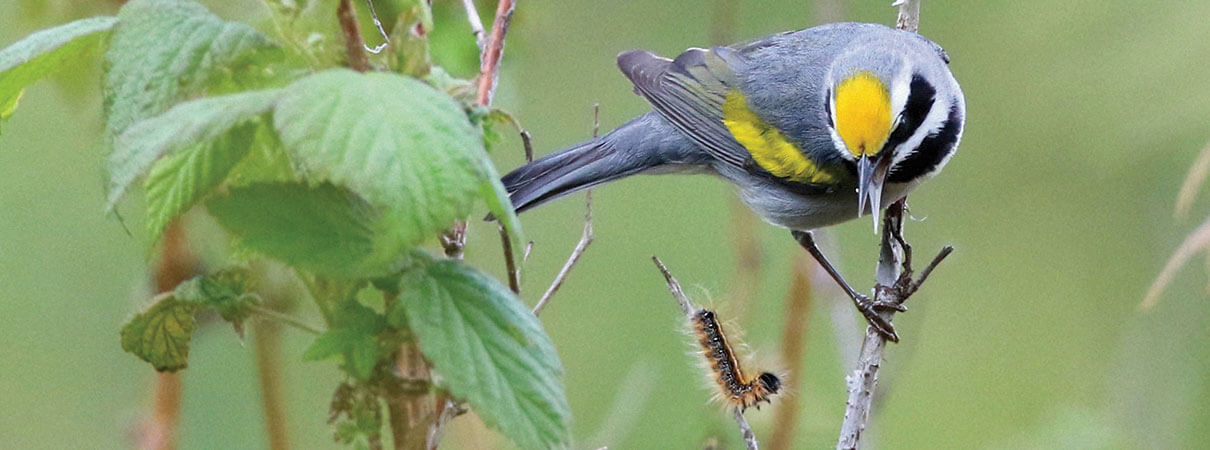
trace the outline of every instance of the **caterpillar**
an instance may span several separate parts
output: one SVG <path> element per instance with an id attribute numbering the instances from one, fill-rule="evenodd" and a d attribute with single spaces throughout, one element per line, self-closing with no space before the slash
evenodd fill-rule
<path id="1" fill-rule="evenodd" d="M 690 317 L 691 325 L 714 381 L 720 390 L 718 397 L 726 403 L 742 411 L 754 406 L 758 408 L 760 403 L 771 403 L 772 397 L 778 394 L 781 389 L 781 379 L 771 372 L 763 372 L 754 377 L 746 376 L 725 334 L 722 325 L 713 311 L 702 309 L 693 313 Z"/>

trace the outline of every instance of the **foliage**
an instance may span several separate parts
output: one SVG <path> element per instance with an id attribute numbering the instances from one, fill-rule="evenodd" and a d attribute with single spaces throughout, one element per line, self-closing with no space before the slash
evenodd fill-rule
<path id="1" fill-rule="evenodd" d="M 427 2 L 405 2 L 389 5 L 392 47 L 374 61 L 390 71 L 359 73 L 337 67 L 340 38 L 329 2 L 266 1 L 279 29 L 273 38 L 244 23 L 223 20 L 193 0 L 131 0 L 115 16 L 87 19 L 39 32 L 0 51 L 0 120 L 13 114 L 26 86 L 109 39 L 105 51 L 104 92 L 107 210 L 112 213 L 140 179 L 147 208 L 146 230 L 153 238 L 195 206 L 203 205 L 243 255 L 276 259 L 293 268 L 324 316 L 326 327 L 302 356 L 306 361 L 335 360 L 349 377 L 333 397 L 332 418 L 339 441 L 372 446 L 381 445 L 381 397 L 398 394 L 399 377 L 390 369 L 401 345 L 416 342 L 442 380 L 415 396 L 442 391 L 469 404 L 491 425 L 525 448 L 568 445 L 570 412 L 561 382 L 562 368 L 550 339 L 517 297 L 491 278 L 457 261 L 437 260 L 420 248 L 458 220 L 466 219 L 480 199 L 505 228 L 516 249 L 522 241 L 519 223 L 485 147 L 494 141 L 491 126 L 517 123 L 507 112 L 473 107 L 467 81 L 454 78 L 433 62 L 427 33 L 435 18 Z M 156 298 L 121 329 L 121 347 L 164 372 L 187 367 L 190 341 L 201 313 L 216 313 L 240 332 L 248 317 L 283 318 L 260 304 L 254 269 L 230 267 L 190 280 Z"/>
<path id="2" fill-rule="evenodd" d="M 523 448 L 547 448 L 569 444 L 567 417 L 570 413 L 560 379 L 562 372 L 553 344 L 543 331 L 535 316 L 526 309 L 512 292 L 495 280 L 457 261 L 451 260 L 437 261 L 422 257 L 423 262 L 405 272 L 401 280 L 401 301 L 387 313 L 392 325 L 409 327 L 416 335 L 422 350 L 442 377 L 445 386 L 456 396 L 479 406 L 477 412 L 484 422 L 508 435 Z"/>
<path id="3" fill-rule="evenodd" d="M 147 310 L 137 315 L 122 328 L 121 343 L 123 349 L 145 360 L 158 370 L 174 372 L 186 368 L 189 349 L 189 341 L 196 327 L 195 314 L 201 311 L 210 310 L 219 313 L 222 318 L 232 323 L 239 332 L 243 323 L 261 301 L 247 290 L 248 273 L 241 269 L 226 269 L 209 276 L 197 277 L 182 283 L 172 292 L 159 296 Z"/>

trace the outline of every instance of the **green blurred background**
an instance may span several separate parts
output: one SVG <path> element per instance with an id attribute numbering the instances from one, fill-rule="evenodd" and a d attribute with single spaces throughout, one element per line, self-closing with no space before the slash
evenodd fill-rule
<path id="1" fill-rule="evenodd" d="M 1086 0 L 986 2 L 925 0 L 921 32 L 947 48 L 967 99 L 969 119 L 961 150 L 942 175 L 915 192 L 909 237 L 921 256 L 950 243 L 957 251 L 896 321 L 904 342 L 889 348 L 867 444 L 881 448 L 1206 448 L 1210 439 L 1210 320 L 1204 263 L 1197 260 L 1182 272 L 1154 311 L 1139 312 L 1141 296 L 1172 251 L 1210 209 L 1210 200 L 1199 201 L 1189 218 L 1173 219 L 1176 192 L 1197 151 L 1210 140 L 1210 48 L 1210 3 L 1200 0 L 1162 2 Z M 146 364 L 120 350 L 117 330 L 147 297 L 148 241 L 102 214 L 99 57 L 30 88 L 0 142 L 0 448 L 124 448 L 149 407 L 155 375 Z M 785 231 L 757 223 L 755 236 L 736 237 L 730 188 L 716 179 L 684 176 L 632 178 L 595 191 L 596 241 L 542 319 L 564 358 L 578 448 L 697 448 L 714 436 L 735 448 L 737 433 L 727 414 L 706 402 L 711 392 L 697 370 L 678 312 L 648 257 L 658 253 L 699 301 L 739 314 L 755 360 L 777 367 L 786 291 L 798 249 Z M 616 53 L 636 47 L 672 56 L 686 47 L 708 45 L 720 26 L 736 41 L 817 24 L 823 14 L 891 25 L 896 13 L 887 0 L 835 1 L 822 6 L 810 1 L 735 0 L 735 14 L 718 13 L 715 0 L 639 2 L 528 0 L 520 2 L 507 46 L 497 104 L 516 113 L 536 139 L 539 155 L 584 139 L 591 131 L 591 104 L 601 103 L 601 126 L 608 129 L 648 109 L 613 64 Z M 252 349 L 226 327 L 211 326 L 196 335 L 185 385 L 180 441 L 183 448 L 260 448 L 266 446 Z M 802 384 L 791 388 L 801 407 L 794 448 L 834 447 L 858 328 L 851 306 L 821 282 L 812 300 Z M 284 351 L 289 436 L 297 448 L 334 448 L 326 422 L 329 393 L 340 377 L 333 364 L 300 362 L 310 336 L 286 329 Z M 525 299 L 533 303 L 556 273 L 581 233 L 582 195 L 525 214 L 526 233 L 537 242 L 526 268 Z M 118 2 L 13 0 L 0 2 L 0 47 L 33 31 L 90 15 L 115 13 Z M 866 220 L 835 227 L 826 240 L 851 281 L 870 284 L 877 247 Z M 437 0 L 438 56 L 463 76 L 473 69 L 474 50 L 457 1 Z M 738 306 L 736 239 L 755 238 L 761 250 L 756 301 Z M 468 259 L 502 276 L 494 229 L 473 222 Z M 450 449 L 507 446 L 469 418 L 459 418 L 445 442 Z M 260 1 L 204 1 L 220 15 L 262 25 L 267 16 Z M 201 215 L 195 215 L 194 246 L 215 265 L 223 258 L 223 245 Z M 511 137 L 493 154 L 502 172 L 522 163 L 519 143 Z M 759 436 L 768 439 L 774 414 L 769 407 L 749 415 Z M 142 209 L 136 200 L 122 208 L 128 220 L 137 221 Z M 318 324 L 308 304 L 296 313 Z M 481 2 L 488 23 L 494 4 Z"/>

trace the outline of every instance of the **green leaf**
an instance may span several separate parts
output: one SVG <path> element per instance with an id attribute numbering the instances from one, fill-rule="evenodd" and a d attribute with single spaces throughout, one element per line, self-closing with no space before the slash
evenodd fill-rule
<path id="1" fill-rule="evenodd" d="M 137 315 L 124 326 L 121 332 L 121 342 L 123 350 L 134 354 L 151 364 L 156 370 L 174 372 L 186 367 L 191 336 L 196 327 L 194 313 L 198 308 L 198 304 L 180 300 L 171 295 L 166 295 L 144 312 Z"/>
<path id="2" fill-rule="evenodd" d="M 453 395 L 469 402 L 486 424 L 502 432 L 522 448 L 540 448 L 563 447 L 569 444 L 570 411 L 561 380 L 562 368 L 552 342 L 536 319 L 513 293 L 494 279 L 454 260 L 433 261 L 430 257 L 428 262 L 404 273 L 401 281 L 402 293 L 397 307 L 388 312 L 389 317 L 404 314 L 426 357 L 440 374 L 444 385 Z"/>
<path id="3" fill-rule="evenodd" d="M 374 369 L 382 355 L 378 343 L 378 336 L 386 327 L 386 321 L 382 316 L 370 309 L 355 302 L 345 302 L 335 313 L 331 329 L 320 335 L 304 353 L 303 359 L 307 361 L 317 361 L 339 356 L 343 357 L 345 370 L 356 379 L 368 380 L 372 377 Z"/>
<path id="4" fill-rule="evenodd" d="M 159 295 L 152 306 L 129 321 L 121 330 L 121 341 L 123 349 L 150 363 L 159 371 L 176 371 L 186 367 L 190 340 L 196 327 L 195 313 L 203 309 L 212 309 L 233 324 L 237 332 L 242 333 L 242 324 L 261 303 L 256 295 L 248 293 L 250 274 L 243 268 L 227 268 L 209 275 L 195 277 L 180 284 L 170 293 Z"/>
<path id="5" fill-rule="evenodd" d="M 208 209 L 222 227 L 234 235 L 242 246 L 280 260 L 290 265 L 324 274 L 350 278 L 361 278 L 388 273 L 403 256 L 394 243 L 386 242 L 383 219 L 379 211 L 349 190 L 326 183 L 313 186 L 297 183 L 261 183 L 232 188 L 207 202 Z"/>
<path id="6" fill-rule="evenodd" d="M 192 146 L 208 144 L 226 137 L 230 146 L 248 145 L 239 139 L 230 137 L 233 128 L 257 119 L 271 109 L 283 91 L 278 90 L 263 90 L 197 100 L 180 104 L 163 114 L 140 122 L 130 127 L 115 140 L 113 153 L 109 156 L 106 164 L 108 177 L 108 196 L 107 211 L 111 211 L 130 185 L 160 157 Z M 180 186 L 186 191 L 195 191 L 202 186 Z M 154 203 L 163 202 L 171 207 L 171 199 L 154 199 Z M 229 147 L 217 151 L 233 151 Z M 209 146 L 213 151 L 217 146 Z"/>
<path id="7" fill-rule="evenodd" d="M 210 308 L 218 312 L 223 319 L 233 324 L 238 332 L 242 329 L 242 324 L 253 312 L 253 308 L 262 304 L 258 296 L 248 293 L 250 275 L 247 270 L 240 268 L 227 268 L 212 274 L 193 278 L 182 283 L 175 288 L 173 295 L 176 299 L 193 303 L 201 307 Z"/>
<path id="8" fill-rule="evenodd" d="M 45 76 L 65 64 L 77 62 L 82 55 L 105 37 L 118 20 L 114 17 L 96 17 L 80 20 L 56 27 L 36 32 L 12 45 L 0 51 L 0 120 L 8 117 L 16 108 L 18 99 L 27 85 Z"/>
<path id="9" fill-rule="evenodd" d="M 302 79 L 287 87 L 274 113 L 274 123 L 287 150 L 304 173 L 315 179 L 328 180 L 351 189 L 373 204 L 382 207 L 387 224 L 384 229 L 401 252 L 448 228 L 455 219 L 467 216 L 483 182 L 495 177 L 478 133 L 460 107 L 446 95 L 415 79 L 388 73 L 361 74 L 346 70 L 331 70 Z"/>
<path id="10" fill-rule="evenodd" d="M 128 127 L 146 118 L 158 115 L 179 101 L 203 93 L 210 84 L 239 75 L 256 72 L 259 65 L 280 59 L 284 54 L 276 44 L 250 26 L 240 23 L 223 21 L 193 0 L 132 0 L 124 5 L 120 11 L 112 42 L 106 54 L 105 104 L 107 139 L 114 139 Z"/>
<path id="11" fill-rule="evenodd" d="M 157 239 L 162 230 L 172 221 L 188 210 L 216 188 L 226 179 L 236 165 L 247 155 L 261 124 L 254 122 L 238 126 L 229 133 L 212 142 L 196 144 L 186 150 L 162 159 L 152 167 L 145 182 L 147 206 L 147 230 Z"/>

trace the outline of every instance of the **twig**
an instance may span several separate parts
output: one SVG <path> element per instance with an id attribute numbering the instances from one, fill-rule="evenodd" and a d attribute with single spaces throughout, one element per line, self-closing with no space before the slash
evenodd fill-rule
<path id="1" fill-rule="evenodd" d="M 742 433 L 746 448 L 749 450 L 759 450 L 759 445 L 757 439 L 746 418 L 740 409 L 734 409 L 734 417 Z"/>
<path id="2" fill-rule="evenodd" d="M 490 106 L 497 80 L 500 61 L 502 57 L 507 32 L 515 6 L 515 0 L 499 0 L 496 16 L 493 23 L 490 39 L 481 55 L 481 62 L 480 73 L 477 84 L 477 91 L 476 102 L 482 106 Z M 458 259 L 462 258 L 466 240 L 466 222 L 458 219 L 450 231 L 442 237 L 442 244 L 447 257 Z"/>
<path id="3" fill-rule="evenodd" d="M 483 106 L 490 106 L 498 78 L 499 65 L 502 57 L 507 33 L 515 7 L 515 0 L 499 0 L 489 39 L 481 56 L 481 64 L 478 82 L 477 102 Z"/>
<path id="4" fill-rule="evenodd" d="M 592 189 L 587 189 L 585 196 L 586 200 L 585 221 L 584 229 L 580 240 L 550 286 L 533 309 L 533 314 L 538 315 L 562 285 L 577 262 L 594 239 L 592 216 Z M 593 105 L 594 115 L 592 137 L 596 138 L 599 134 L 599 102 Z"/>
<path id="5" fill-rule="evenodd" d="M 381 23 L 377 14 L 372 0 L 366 0 L 371 17 L 374 24 L 381 37 L 383 38 L 384 42 L 372 48 L 363 43 L 364 48 L 371 53 L 378 54 L 382 52 L 387 46 L 390 40 L 388 33 L 384 29 L 382 23 Z"/>
<path id="6" fill-rule="evenodd" d="M 693 304 L 684 292 L 679 282 L 670 272 L 667 268 L 657 256 L 653 255 L 652 259 L 654 263 L 661 272 L 665 279 L 668 288 L 678 303 L 686 317 L 691 317 L 695 310 Z"/>
<path id="7" fill-rule="evenodd" d="M 512 247 L 512 243 L 507 229 L 502 225 L 498 225 L 498 230 L 501 238 L 502 246 L 508 277 L 509 288 L 515 294 L 520 294 L 520 271 L 516 261 Z"/>
<path id="8" fill-rule="evenodd" d="M 485 45 L 484 37 L 486 35 L 483 23 L 474 3 L 474 0 L 463 0 L 462 2 L 467 15 L 468 21 L 481 54 L 481 60 Z"/>
<path id="9" fill-rule="evenodd" d="M 664 277 L 668 288 L 687 318 L 691 318 L 696 311 L 691 301 L 684 292 L 679 282 L 670 272 L 667 268 L 657 256 L 653 255 L 652 260 Z M 733 408 L 734 417 L 740 429 L 747 449 L 752 450 L 757 450 L 759 445 L 756 437 L 745 417 L 742 408 Z"/>
<path id="10" fill-rule="evenodd" d="M 592 190 L 586 191 L 586 202 L 585 223 L 581 238 L 558 274 L 550 286 L 538 302 L 533 309 L 533 314 L 538 315 L 542 311 L 566 280 L 572 269 L 588 247 L 594 241 L 594 235 L 592 217 Z"/>
<path id="11" fill-rule="evenodd" d="M 806 253 L 799 252 L 795 257 L 790 288 L 786 295 L 786 309 L 783 322 L 782 341 L 782 362 L 787 368 L 787 375 L 784 381 L 785 385 L 792 388 L 802 386 L 803 375 L 802 368 L 806 350 L 806 333 L 810 318 L 813 289 L 812 274 L 814 263 Z M 769 446 L 775 450 L 792 448 L 796 434 L 795 429 L 798 421 L 799 397 L 791 395 L 783 398 L 777 406 Z"/>
<path id="12" fill-rule="evenodd" d="M 337 14 L 346 43 L 346 48 L 349 60 L 349 66 L 355 70 L 362 72 L 368 72 L 371 68 L 367 54 L 364 40 L 360 32 L 356 17 L 352 5 L 351 0 L 341 0 L 337 10 Z"/>
<path id="13" fill-rule="evenodd" d="M 526 162 L 529 163 L 533 162 L 534 153 L 531 134 L 526 130 L 522 130 L 520 133 L 524 149 Z"/>
<path id="14" fill-rule="evenodd" d="M 273 321 L 261 321 L 255 325 L 252 338 L 258 379 L 268 438 L 268 448 L 272 450 L 288 450 L 290 446 L 284 401 L 281 350 L 281 324 Z"/>
<path id="15" fill-rule="evenodd" d="M 895 0 L 892 5 L 898 7 L 899 11 L 897 19 L 896 26 L 899 29 L 912 32 L 917 32 L 919 28 L 921 5 L 921 0 Z"/>
<path id="16" fill-rule="evenodd" d="M 324 333 L 323 329 L 304 323 L 299 319 L 287 314 L 281 313 L 272 309 L 260 306 L 251 306 L 250 311 L 260 315 L 291 326 L 295 328 L 312 334 L 319 335 Z"/>
<path id="17" fill-rule="evenodd" d="M 1210 143 L 1202 149 L 1194 163 L 1192 164 L 1179 192 L 1174 212 L 1174 217 L 1180 218 L 1185 216 L 1191 207 L 1203 183 L 1210 174 Z"/>

